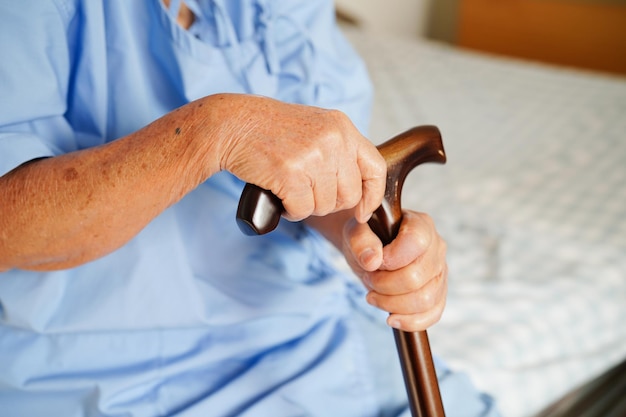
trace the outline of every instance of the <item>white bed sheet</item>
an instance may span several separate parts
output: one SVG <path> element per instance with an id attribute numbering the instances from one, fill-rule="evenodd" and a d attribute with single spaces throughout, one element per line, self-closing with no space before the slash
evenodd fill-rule
<path id="1" fill-rule="evenodd" d="M 441 129 L 448 159 L 447 165 L 425 165 L 414 170 L 405 184 L 403 205 L 432 214 L 449 246 L 450 274 L 448 304 L 442 320 L 429 331 L 432 350 L 458 370 L 467 371 L 477 385 L 495 396 L 505 417 L 529 417 L 560 396 L 626 357 L 626 79 L 473 53 L 432 42 L 382 36 L 351 29 L 346 33 L 368 65 L 376 91 L 371 136 L 378 143 L 414 125 L 435 124 Z"/>

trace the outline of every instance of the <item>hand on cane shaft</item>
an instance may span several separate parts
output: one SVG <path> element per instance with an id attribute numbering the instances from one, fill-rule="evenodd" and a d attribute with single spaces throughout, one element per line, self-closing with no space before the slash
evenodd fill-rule
<path id="1" fill-rule="evenodd" d="M 390 313 L 387 322 L 392 327 L 407 331 L 424 330 L 439 320 L 444 308 L 447 290 L 447 266 L 445 262 L 446 244 L 437 233 L 431 218 L 425 214 L 405 210 L 399 235 L 390 243 L 383 247 L 380 240 L 367 225 L 349 221 L 344 229 L 344 247 L 343 252 L 352 268 L 369 291 L 367 301 L 371 304 Z"/>

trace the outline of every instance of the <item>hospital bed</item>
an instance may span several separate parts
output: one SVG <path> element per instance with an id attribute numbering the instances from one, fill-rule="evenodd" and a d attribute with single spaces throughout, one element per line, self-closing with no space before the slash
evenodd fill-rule
<path id="1" fill-rule="evenodd" d="M 378 143 L 415 125 L 434 124 L 441 129 L 448 160 L 447 165 L 422 165 L 409 176 L 403 190 L 403 206 L 431 213 L 449 246 L 449 292 L 446 310 L 440 322 L 429 330 L 432 351 L 456 370 L 466 372 L 477 386 L 495 397 L 505 417 L 527 417 L 536 415 L 555 401 L 626 359 L 626 78 L 563 68 L 462 50 L 442 43 L 368 33 L 355 27 L 345 27 L 346 35 L 366 62 L 376 91 L 370 137 Z"/>

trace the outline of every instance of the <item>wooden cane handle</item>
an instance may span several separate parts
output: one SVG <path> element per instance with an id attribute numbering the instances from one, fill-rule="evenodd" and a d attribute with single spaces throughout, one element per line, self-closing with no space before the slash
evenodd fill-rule
<path id="1" fill-rule="evenodd" d="M 436 126 L 418 126 L 396 136 L 377 147 L 387 164 L 387 178 L 384 202 L 374 213 L 368 224 L 386 246 L 396 237 L 402 221 L 401 193 L 406 176 L 416 166 L 426 162 L 446 163 L 446 158 L 439 130 Z M 437 379 L 426 331 L 416 332 L 405 332 L 394 328 L 394 335 L 399 356 L 412 417 L 444 417 L 444 413 Z M 237 213 L 237 223 L 244 234 L 251 235 L 268 233 L 276 227 L 284 210 L 279 199 L 270 192 L 251 184 L 246 184 L 241 197 Z"/>
<path id="2" fill-rule="evenodd" d="M 446 158 L 440 133 L 436 126 L 418 126 L 398 135 L 377 147 L 387 163 L 387 176 L 384 202 L 374 213 L 369 222 L 370 226 L 385 245 L 391 242 L 397 234 L 402 220 L 401 193 L 404 182 L 410 171 L 420 164 L 429 162 L 446 163 Z"/>

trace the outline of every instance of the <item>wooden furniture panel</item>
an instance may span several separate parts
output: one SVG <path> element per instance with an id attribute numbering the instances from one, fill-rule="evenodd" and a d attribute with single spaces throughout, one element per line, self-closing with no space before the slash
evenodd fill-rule
<path id="1" fill-rule="evenodd" d="M 461 0 L 459 12 L 458 44 L 469 48 L 558 64 L 626 74 L 626 4 L 555 0 Z"/>

